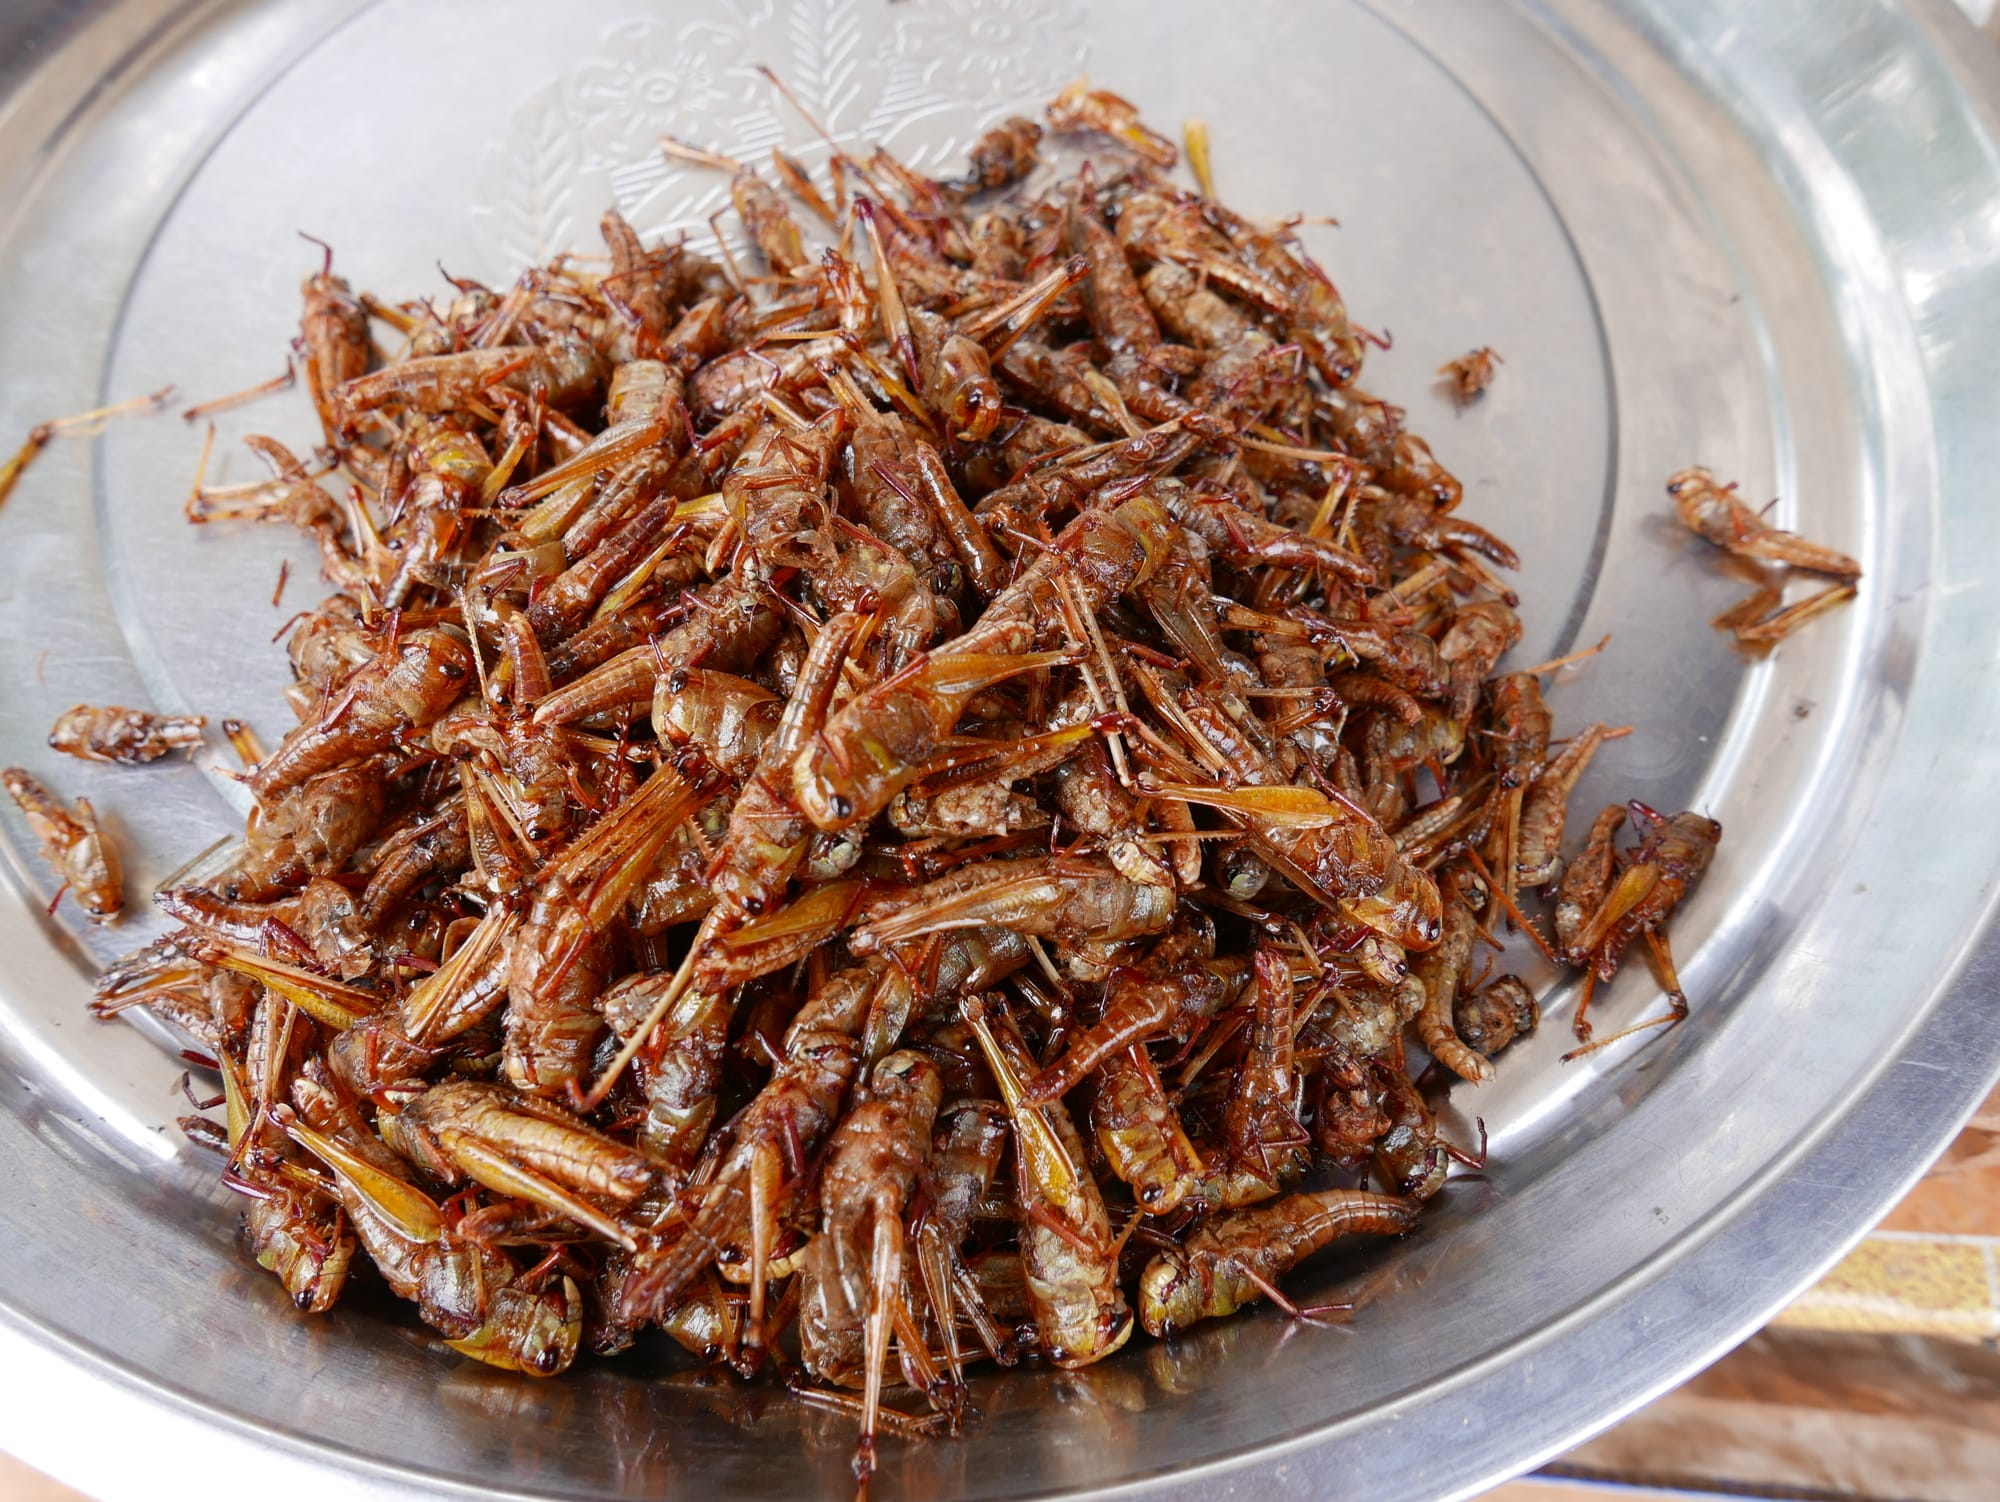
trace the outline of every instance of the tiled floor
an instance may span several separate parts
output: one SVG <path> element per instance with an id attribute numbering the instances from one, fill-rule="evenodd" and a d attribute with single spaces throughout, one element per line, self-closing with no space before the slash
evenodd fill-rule
<path id="1" fill-rule="evenodd" d="M 1780 1323 L 1807 1328 L 1914 1332 L 1969 1339 L 2000 1339 L 2000 1092 L 1995 1093 L 1935 1167 L 1845 1261 L 1780 1317 Z"/>
<path id="2" fill-rule="evenodd" d="M 1940 1163 L 1854 1252 L 1759 1336 L 1677 1390 L 1562 1458 L 1559 1478 L 1532 1478 L 1496 1488 L 1482 1502 L 1670 1502 L 1693 1493 L 1842 1502 L 1989 1502 L 2000 1497 L 2000 1147 L 2000 1092 L 1996 1092 Z M 0 1455 L 0 1498 L 8 1502 L 88 1502 L 77 1494 Z"/>
<path id="3" fill-rule="evenodd" d="M 1746 1495 L 1909 1502 L 1992 1502 L 2000 1493 L 2000 1354 L 1988 1343 L 1925 1336 L 1811 1330 L 1775 1325 L 1685 1385 L 1565 1456 L 1559 1468 L 1574 1475 Z"/>

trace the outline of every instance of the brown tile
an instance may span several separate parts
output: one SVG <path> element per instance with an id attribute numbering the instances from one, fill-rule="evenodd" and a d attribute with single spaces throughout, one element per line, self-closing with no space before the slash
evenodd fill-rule
<path id="1" fill-rule="evenodd" d="M 1562 1459 L 1563 1471 L 1656 1487 L 1769 1489 L 1774 1495 L 1816 1494 L 1883 1502 L 1991 1502 L 2000 1470 L 2000 1353 L 1988 1346 L 1917 1338 L 1774 1329 L 1765 1331 L 1708 1370 Z"/>
<path id="2" fill-rule="evenodd" d="M 1993 1502 L 1993 1477 L 2000 1472 L 2000 1436 L 1971 1432 L 1947 1418 L 1865 1417 L 1827 1409 L 1747 1408 L 1730 1402 L 1677 1395 L 1646 1410 L 1600 1442 L 1586 1445 L 1565 1461 L 1594 1473 L 1608 1473 L 1643 1484 L 1768 1489 L 1782 1496 L 1801 1492 L 1886 1502 Z"/>
<path id="3" fill-rule="evenodd" d="M 1942 1234 L 2000 1236 L 2000 1090 L 1984 1103 L 1970 1124 L 1927 1175 L 1882 1223 L 1884 1229 Z"/>

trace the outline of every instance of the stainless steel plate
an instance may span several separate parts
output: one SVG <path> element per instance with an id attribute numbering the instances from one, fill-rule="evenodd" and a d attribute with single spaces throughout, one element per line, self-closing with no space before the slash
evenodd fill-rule
<path id="1" fill-rule="evenodd" d="M 1361 319 L 1395 336 L 1368 374 L 1468 483 L 1466 510 L 1521 545 L 1530 661 L 1611 631 L 1612 648 L 1555 693 L 1561 718 L 1633 723 L 1582 791 L 1708 809 L 1729 830 L 1720 859 L 1674 930 L 1696 1015 L 1670 1034 L 1563 1068 L 1567 1000 L 1472 1101 L 1493 1135 L 1490 1170 L 1457 1182 L 1410 1243 L 1302 1278 L 1313 1295 L 1366 1288 L 1366 1310 L 1343 1331 L 1252 1316 L 1082 1372 L 998 1377 L 963 1442 L 889 1447 L 884 1495 L 1018 1497 L 1158 1481 L 1215 1494 L 1457 1497 L 1570 1443 L 1727 1348 L 1840 1251 L 1946 1139 L 2000 1067 L 2000 1017 L 1956 977 L 1991 905 L 2000 808 L 1995 396 L 2000 344 L 2000 158 L 1980 42 L 1939 5 L 1864 0 L 1538 0 L 1161 6 L 1136 0 L 601 0 L 44 4 L 13 6 L 1 48 L 0 432 L 174 381 L 191 400 L 253 384 L 279 369 L 316 232 L 358 284 L 401 296 L 438 287 L 436 264 L 502 280 L 526 257 L 585 242 L 607 201 L 651 232 L 708 214 L 719 185 L 657 157 L 662 131 L 757 156 L 774 141 L 817 161 L 811 137 L 744 65 L 773 62 L 842 136 L 881 141 L 918 164 L 948 160 L 981 124 L 1087 69 L 1165 122 L 1207 116 L 1224 194 L 1252 211 L 1337 214 L 1314 240 Z M 81 932 L 7 810 L 10 898 L 0 904 L 0 1036 L 10 1068 L 0 1120 L 0 1354 L 11 1375 L 0 1443 L 108 1498 L 206 1496 L 223 1480 L 325 1495 L 787 1495 L 842 1488 L 849 1428 L 786 1401 L 614 1363 L 541 1385 L 465 1364 L 381 1307 L 302 1320 L 231 1245 L 233 1210 L 173 1132 L 175 1064 L 141 1033 L 84 1019 L 91 966 L 149 931 Z M 81 698 L 242 715 L 274 739 L 284 727 L 282 658 L 257 644 L 311 595 L 312 561 L 273 530 L 225 536 L 180 521 L 201 435 L 165 416 L 52 447 L 0 515 L 0 753 L 111 812 L 130 851 L 134 894 L 234 825 L 238 790 L 204 764 L 111 772 L 55 762 L 40 740 L 55 711 Z M 1759 664 L 1737 656 L 1703 622 L 1741 589 L 1665 517 L 1663 478 L 1702 461 L 1867 566 L 1860 600 Z M 1432 385 L 1440 361 L 1482 343 L 1507 360 L 1490 396 L 1461 417 Z M 253 429 L 308 436 L 297 396 L 230 414 L 220 444 Z M 1638 966 L 1605 1000 L 1604 1022 L 1636 1019 L 1659 1000 Z M 294 577 L 283 607 L 268 600 L 284 556 Z"/>

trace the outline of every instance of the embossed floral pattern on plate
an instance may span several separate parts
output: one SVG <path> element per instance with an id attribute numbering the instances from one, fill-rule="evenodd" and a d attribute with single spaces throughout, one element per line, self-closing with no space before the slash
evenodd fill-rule
<path id="1" fill-rule="evenodd" d="M 892 23 L 876 42 L 864 40 L 863 0 L 708 0 L 685 19 L 646 13 L 603 25 L 593 58 L 533 91 L 512 111 L 506 138 L 486 153 L 471 215 L 489 276 L 502 280 L 561 251 L 594 248 L 596 217 L 612 203 L 646 236 L 710 234 L 708 219 L 728 204 L 728 179 L 718 171 L 664 156 L 658 144 L 663 135 L 759 165 L 778 147 L 823 178 L 830 150 L 814 128 L 756 69 L 769 64 L 835 141 L 855 155 L 879 144 L 918 170 L 953 171 L 977 133 L 1008 114 L 1034 108 L 1087 66 L 1080 11 L 1070 0 L 899 0 Z"/>

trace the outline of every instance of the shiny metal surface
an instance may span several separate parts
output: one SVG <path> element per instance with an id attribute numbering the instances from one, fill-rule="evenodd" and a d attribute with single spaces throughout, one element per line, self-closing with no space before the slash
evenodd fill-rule
<path id="1" fill-rule="evenodd" d="M 1314 1298 L 1365 1289 L 1367 1309 L 1342 1331 L 1250 1316 L 1077 1373 L 998 1376 L 962 1442 L 888 1447 L 878 1495 L 1016 1497 L 1148 1486 L 1184 1495 L 1459 1497 L 1554 1452 L 1720 1354 L 1841 1251 L 1942 1145 L 2000 1069 L 1992 964 L 1958 979 L 1991 907 L 2000 825 L 1995 379 L 2000 347 L 2000 132 L 1983 44 L 1941 4 L 1856 0 L 1535 0 L 1207 7 L 1030 0 L 658 0 L 211 4 L 21 5 L 0 20 L 0 432 L 174 380 L 192 401 L 275 373 L 312 255 L 294 230 L 330 236 L 355 283 L 400 295 L 437 286 L 434 262 L 500 279 L 524 256 L 580 242 L 612 198 L 648 232 L 708 211 L 715 184 L 665 171 L 649 144 L 663 130 L 734 150 L 811 146 L 740 65 L 770 60 L 832 120 L 922 163 L 1085 67 L 1166 122 L 1206 115 L 1224 195 L 1247 209 L 1337 214 L 1316 242 L 1361 319 L 1396 336 L 1368 376 L 1467 482 L 1467 510 L 1521 546 L 1529 661 L 1612 631 L 1613 648 L 1555 692 L 1560 717 L 1634 723 L 1582 791 L 1708 809 L 1728 828 L 1720 859 L 1674 931 L 1696 1015 L 1668 1035 L 1564 1068 L 1566 995 L 1490 1086 L 1453 1104 L 1492 1131 L 1489 1171 L 1457 1182 L 1410 1243 L 1300 1277 Z M 150 932 L 143 916 L 108 935 L 43 917 L 48 878 L 10 809 L 0 904 L 0 1165 L 1 1445 L 107 1499 L 210 1496 L 220 1476 L 305 1496 L 793 1495 L 844 1488 L 849 1426 L 787 1401 L 615 1362 L 541 1385 L 452 1358 L 397 1312 L 358 1301 L 308 1322 L 231 1245 L 234 1210 L 172 1128 L 177 1069 L 153 1038 L 83 1016 L 92 965 Z M 200 435 L 165 416 L 50 448 L 0 514 L 0 754 L 95 800 L 124 833 L 133 895 L 232 826 L 238 790 L 203 765 L 124 771 L 55 763 L 40 741 L 55 712 L 80 698 L 243 715 L 273 739 L 284 726 L 282 656 L 255 645 L 311 596 L 312 561 L 273 530 L 221 536 L 180 521 Z M 1664 476 L 1703 461 L 1868 568 L 1860 599 L 1760 664 L 1737 657 L 1702 623 L 1741 589 L 1665 518 Z M 1508 361 L 1489 398 L 1460 418 L 1430 382 L 1439 361 L 1484 342 Z M 228 414 L 222 434 L 308 432 L 297 395 Z M 1658 1001 L 1638 966 L 1609 995 L 1604 1023 L 1635 1019 Z M 283 609 L 268 600 L 284 556 L 294 577 Z"/>

